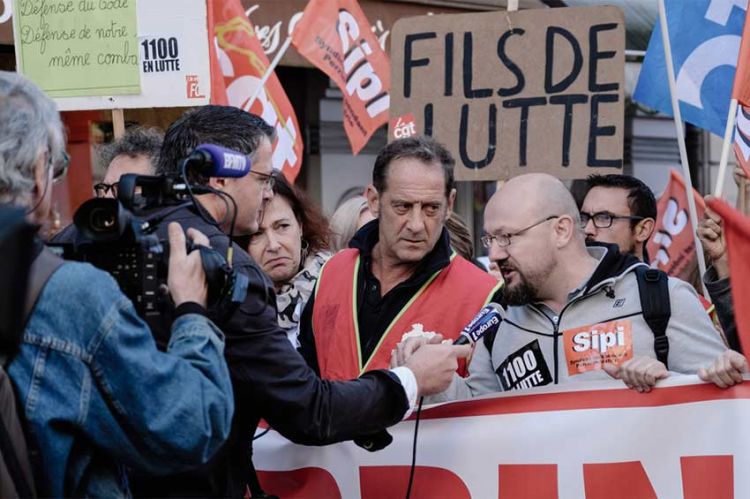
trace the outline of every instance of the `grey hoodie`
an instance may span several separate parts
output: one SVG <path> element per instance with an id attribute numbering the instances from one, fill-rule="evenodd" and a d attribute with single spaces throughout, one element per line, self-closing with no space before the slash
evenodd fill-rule
<path id="1" fill-rule="evenodd" d="M 611 379 L 600 367 L 601 361 L 614 360 L 624 361 L 632 357 L 644 356 L 654 358 L 654 335 L 642 316 L 637 279 L 634 269 L 643 264 L 633 257 L 619 253 L 611 246 L 595 246 L 587 248 L 590 254 L 599 260 L 598 266 L 586 284 L 570 293 L 567 303 L 558 315 L 543 304 L 510 307 L 493 341 L 478 341 L 469 366 L 469 376 L 464 379 L 456 376 L 448 390 L 429 399 L 431 403 L 472 397 L 495 392 L 577 381 Z M 668 368 L 671 372 L 690 374 L 709 364 L 726 349 L 692 287 L 679 279 L 669 278 L 671 316 L 666 333 L 669 340 Z"/>

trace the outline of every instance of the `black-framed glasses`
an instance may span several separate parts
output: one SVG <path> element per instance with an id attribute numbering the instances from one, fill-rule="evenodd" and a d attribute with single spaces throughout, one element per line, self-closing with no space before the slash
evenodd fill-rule
<path id="1" fill-rule="evenodd" d="M 511 243 L 511 238 L 520 235 L 537 226 L 543 223 L 561 217 L 558 215 L 551 215 L 530 225 L 527 227 L 512 233 L 496 235 L 485 234 L 481 238 L 482 243 L 485 248 L 490 249 L 494 241 L 499 247 L 508 247 Z"/>
<path id="2" fill-rule="evenodd" d="M 94 190 L 97 198 L 102 198 L 106 197 L 111 192 L 112 197 L 117 198 L 119 183 L 120 182 L 116 182 L 112 184 L 102 182 L 94 185 Z"/>
<path id="3" fill-rule="evenodd" d="M 52 172 L 52 177 L 53 183 L 57 183 L 65 178 L 70 162 L 70 158 L 68 154 L 62 150 L 60 158 L 56 161 L 53 160 L 52 155 L 48 153 L 48 163 L 50 168 Z"/>
<path id="4" fill-rule="evenodd" d="M 590 220 L 596 228 L 610 228 L 615 220 L 622 219 L 633 221 L 639 221 L 644 219 L 646 217 L 636 216 L 617 215 L 607 212 L 598 212 L 593 214 L 581 211 L 580 213 L 581 227 L 584 229 Z"/>
<path id="5" fill-rule="evenodd" d="M 263 187 L 272 190 L 276 182 L 276 174 L 272 173 L 273 174 L 267 174 L 250 170 L 249 174 L 250 173 L 259 176 L 263 181 Z"/>

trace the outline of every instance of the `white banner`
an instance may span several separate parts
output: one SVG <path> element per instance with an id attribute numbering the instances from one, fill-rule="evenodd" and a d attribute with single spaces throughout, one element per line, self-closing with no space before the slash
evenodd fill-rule
<path id="1" fill-rule="evenodd" d="M 142 0 L 137 2 L 138 44 L 138 63 L 140 68 L 141 94 L 137 95 L 61 98 L 55 99 L 61 111 L 99 109 L 169 107 L 189 107 L 209 104 L 210 97 L 210 71 L 206 0 Z"/>
<path id="2" fill-rule="evenodd" d="M 750 497 L 750 382 L 725 390 L 700 382 L 694 375 L 667 379 L 648 395 L 626 389 L 621 382 L 580 383 L 570 387 L 535 390 L 522 394 L 506 394 L 430 407 L 422 411 L 418 432 L 417 467 L 411 498 L 476 498 L 545 497 L 601 499 L 646 497 L 673 498 L 713 498 Z M 331 497 L 376 499 L 406 496 L 415 424 L 413 418 L 390 429 L 395 441 L 385 449 L 371 454 L 349 442 L 325 447 L 296 446 L 273 431 L 255 441 L 254 461 L 265 491 L 286 498 Z"/>

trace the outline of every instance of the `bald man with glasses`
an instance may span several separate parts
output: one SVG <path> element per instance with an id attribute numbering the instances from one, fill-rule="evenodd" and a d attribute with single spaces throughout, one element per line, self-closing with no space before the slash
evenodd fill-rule
<path id="1" fill-rule="evenodd" d="M 682 281 L 670 278 L 667 282 L 672 310 L 679 311 L 670 318 L 665 332 L 670 346 L 666 365 L 657 359 L 654 335 L 643 316 L 636 271 L 647 266 L 632 255 L 619 252 L 615 246 L 603 244 L 587 246 L 578 210 L 571 194 L 557 178 L 543 174 L 527 174 L 510 179 L 489 201 L 485 210 L 483 243 L 488 247 L 490 260 L 496 262 L 505 281 L 504 298 L 508 304 L 507 313 L 495 336 L 477 343 L 469 368 L 469 378 L 463 379 L 456 376 L 448 390 L 430 398 L 430 402 L 468 398 L 494 392 L 534 388 L 552 384 L 618 378 L 639 392 L 649 392 L 656 382 L 672 373 L 694 374 L 725 352 L 726 348 L 705 313 L 692 287 Z M 402 345 L 403 358 L 422 347 L 419 340 L 408 340 L 410 344 Z"/>

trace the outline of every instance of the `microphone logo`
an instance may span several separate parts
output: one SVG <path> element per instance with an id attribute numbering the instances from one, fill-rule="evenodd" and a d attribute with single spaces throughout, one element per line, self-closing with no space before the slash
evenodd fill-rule
<path id="1" fill-rule="evenodd" d="M 225 169 L 237 171 L 241 171 L 245 170 L 247 161 L 247 159 L 242 155 L 224 151 L 223 154 L 223 165 Z"/>
<path id="2" fill-rule="evenodd" d="M 475 343 L 486 334 L 491 331 L 496 332 L 502 321 L 501 308 L 495 304 L 489 304 L 482 309 L 464 328 L 455 343 L 458 344 L 471 344 Z"/>

